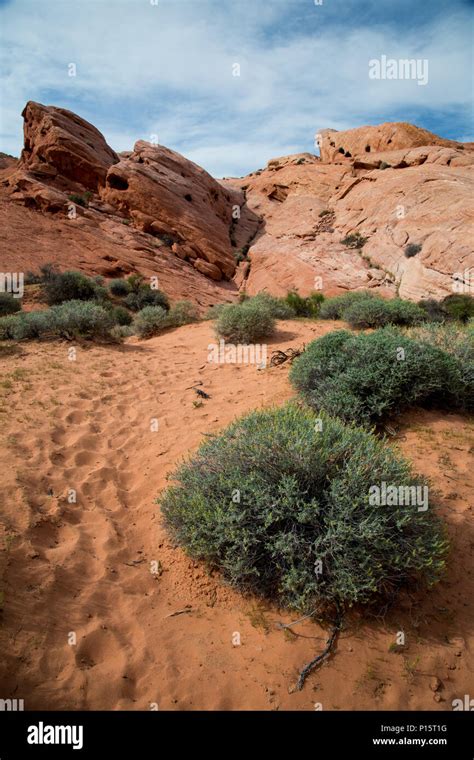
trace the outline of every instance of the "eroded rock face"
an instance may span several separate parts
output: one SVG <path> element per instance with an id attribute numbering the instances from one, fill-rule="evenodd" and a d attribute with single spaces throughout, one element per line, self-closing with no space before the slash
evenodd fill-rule
<path id="1" fill-rule="evenodd" d="M 232 277 L 235 271 L 235 261 L 232 250 L 231 231 L 234 208 L 240 209 L 244 202 L 243 194 L 235 189 L 226 189 L 201 168 L 174 151 L 139 140 L 132 151 L 109 169 L 101 196 L 122 213 L 131 217 L 136 227 L 144 231 L 170 241 L 185 258 L 202 260 L 210 266 L 197 267 L 199 271 L 215 279 Z"/>
<path id="2" fill-rule="evenodd" d="M 29 101 L 22 114 L 24 118 L 24 146 L 20 161 L 20 166 L 39 178 L 53 179 L 59 176 L 77 183 L 91 190 L 95 190 L 104 183 L 108 168 L 119 160 L 118 155 L 109 147 L 101 133 L 91 124 L 70 111 Z"/>
<path id="3" fill-rule="evenodd" d="M 337 163 L 347 159 L 351 159 L 372 153 L 414 148 L 422 146 L 432 146 L 457 147 L 459 143 L 441 138 L 426 130 L 405 122 L 394 123 L 390 122 L 375 126 L 366 126 L 344 131 L 339 131 L 332 129 L 323 129 L 316 133 L 315 138 L 320 150 L 321 160 L 326 163 Z"/>
<path id="4" fill-rule="evenodd" d="M 23 215 L 26 234 L 4 235 L 9 261 L 30 259 L 27 269 L 48 261 L 111 277 L 135 271 L 159 277 L 166 289 L 204 304 L 235 299 L 238 288 L 252 294 L 264 289 L 278 295 L 297 288 L 302 294 L 321 289 L 327 295 L 351 289 L 371 288 L 386 296 L 398 294 L 405 298 L 441 297 L 455 291 L 454 280 L 470 278 L 474 272 L 472 199 L 474 188 L 474 144 L 459 144 L 403 122 L 338 132 L 326 129 L 319 133 L 321 158 L 308 152 L 271 159 L 266 168 L 241 179 L 216 180 L 198 166 L 172 150 L 140 141 L 131 150 L 117 155 L 94 127 L 69 111 L 29 102 L 25 109 L 25 146 L 19 163 L 9 157 L 0 164 L 4 201 L 4 225 L 13 217 L 13 205 Z M 46 219 L 39 227 L 44 240 L 35 244 L 41 255 L 35 258 L 29 231 L 35 216 Z M 358 233 L 361 247 L 347 245 L 346 237 Z M 405 255 L 408 244 L 417 244 L 415 255 Z"/>
<path id="5" fill-rule="evenodd" d="M 474 224 L 472 204 L 474 189 L 474 154 L 467 147 L 440 145 L 424 147 L 407 147 L 367 154 L 364 166 L 358 157 L 327 163 L 317 160 L 304 163 L 290 157 L 272 160 L 261 174 L 231 181 L 246 189 L 247 205 L 264 219 L 248 253 L 250 262 L 245 271 L 239 267 L 239 285 L 252 295 L 263 289 L 282 295 L 294 287 L 304 294 L 319 289 L 329 295 L 349 289 L 370 288 L 388 296 L 398 293 L 404 298 L 416 300 L 429 297 L 442 297 L 453 292 L 458 273 L 474 273 Z M 349 235 L 357 233 L 366 241 L 362 248 L 352 248 L 342 242 Z M 406 248 L 412 242 L 422 248 L 413 256 L 407 257 Z M 362 144 L 365 138 L 358 129 L 354 144 Z M 385 138 L 398 132 L 384 129 Z M 414 139 L 421 137 L 415 128 Z"/>

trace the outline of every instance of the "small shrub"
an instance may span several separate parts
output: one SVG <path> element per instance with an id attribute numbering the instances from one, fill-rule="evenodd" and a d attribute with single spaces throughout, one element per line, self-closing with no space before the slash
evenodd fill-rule
<path id="1" fill-rule="evenodd" d="M 78 271 L 67 271 L 62 273 L 56 272 L 51 272 L 46 279 L 43 280 L 43 291 L 46 302 L 50 305 L 59 304 L 66 301 L 77 300 L 88 301 L 103 297 L 105 289 L 98 285 L 90 278 Z"/>
<path id="2" fill-rule="evenodd" d="M 420 326 L 410 328 L 406 330 L 407 336 L 420 342 L 428 344 L 444 351 L 454 357 L 457 363 L 460 375 L 460 389 L 457 396 L 465 400 L 463 406 L 468 410 L 474 409 L 474 330 L 472 325 L 462 326 L 456 323 L 449 322 L 444 324 L 434 323 L 426 323 Z"/>
<path id="3" fill-rule="evenodd" d="M 240 304 L 232 304 L 223 309 L 216 323 L 216 329 L 217 335 L 234 344 L 245 344 L 256 343 L 271 336 L 275 329 L 275 321 L 266 306 L 251 299 Z"/>
<path id="4" fill-rule="evenodd" d="M 112 294 L 118 297 L 125 297 L 131 292 L 132 288 L 131 284 L 127 280 L 118 278 L 110 281 L 109 284 L 109 289 Z"/>
<path id="5" fill-rule="evenodd" d="M 318 316 L 324 297 L 322 293 L 313 293 L 306 297 L 302 297 L 295 291 L 290 291 L 286 297 L 286 303 L 297 317 L 310 317 L 315 318 Z"/>
<path id="6" fill-rule="evenodd" d="M 125 326 L 131 325 L 132 321 L 132 316 L 127 309 L 121 306 L 116 306 L 111 309 L 109 313 L 111 318 L 114 325 Z"/>
<path id="7" fill-rule="evenodd" d="M 295 317 L 295 311 L 286 300 L 273 296 L 263 290 L 251 299 L 253 303 L 261 304 L 262 308 L 266 308 L 274 319 L 290 319 Z"/>
<path id="8" fill-rule="evenodd" d="M 448 318 L 448 314 L 446 310 L 440 302 L 433 299 L 426 299 L 418 302 L 418 306 L 424 311 L 426 316 L 426 320 L 430 322 L 436 322 L 440 323 L 446 321 Z"/>
<path id="9" fill-rule="evenodd" d="M 319 313 L 319 318 L 336 320 L 342 318 L 342 314 L 347 307 L 360 300 L 364 300 L 375 297 L 370 291 L 348 291 L 348 292 L 325 300 L 322 304 Z"/>
<path id="10" fill-rule="evenodd" d="M 145 284 L 143 275 L 139 273 L 133 273 L 126 279 L 130 287 L 131 291 L 138 292 Z"/>
<path id="11" fill-rule="evenodd" d="M 387 300 L 378 298 L 360 299 L 353 303 L 344 310 L 341 317 L 346 321 L 354 328 L 373 328 L 382 327 L 388 324 L 403 325 L 411 325 L 419 323 L 425 319 L 425 313 L 417 304 L 399 299 Z"/>
<path id="12" fill-rule="evenodd" d="M 333 332 L 310 344 L 304 353 L 294 361 L 290 374 L 291 382 L 313 408 L 320 408 L 346 421 L 353 421 L 370 425 L 382 421 L 391 413 L 416 404 L 449 407 L 463 407 L 470 403 L 463 383 L 461 369 L 456 359 L 438 348 L 409 338 L 392 328 L 385 328 L 368 334 L 355 335 L 347 331 Z"/>
<path id="13" fill-rule="evenodd" d="M 149 338 L 161 332 L 164 328 L 168 326 L 167 321 L 167 312 L 160 306 L 147 306 L 138 312 L 133 322 L 133 328 L 136 334 L 142 338 Z"/>
<path id="14" fill-rule="evenodd" d="M 168 326 L 177 327 L 188 324 L 198 322 L 199 320 L 199 313 L 197 307 L 190 301 L 183 300 L 177 302 L 173 305 L 168 313 L 167 322 Z"/>
<path id="15" fill-rule="evenodd" d="M 134 330 L 131 326 L 125 325 L 114 325 L 110 331 L 111 336 L 114 340 L 121 341 L 123 338 L 130 337 L 135 334 Z"/>
<path id="16" fill-rule="evenodd" d="M 110 337 L 110 329 L 113 323 L 110 314 L 98 303 L 74 300 L 56 305 L 49 309 L 42 311 L 25 312 L 0 319 L 0 339 L 7 339 L 22 340 L 46 337 L 61 337 L 69 339 L 76 337 L 90 338 L 95 337 L 105 338 Z"/>
<path id="17" fill-rule="evenodd" d="M 168 298 L 161 290 L 153 289 L 147 285 L 140 285 L 137 290 L 132 290 L 132 292 L 128 294 L 124 300 L 124 304 L 133 311 L 141 311 L 147 306 L 151 306 L 160 307 L 166 311 L 168 311 L 170 307 Z"/>
<path id="18" fill-rule="evenodd" d="M 10 293 L 0 292 L 0 317 L 19 312 L 22 308 L 21 299 L 16 298 Z"/>
<path id="19" fill-rule="evenodd" d="M 391 168 L 391 165 L 386 162 L 382 160 L 379 165 L 379 169 L 382 170 L 384 170 L 388 168 Z"/>
<path id="20" fill-rule="evenodd" d="M 341 242 L 347 247 L 353 249 L 359 249 L 363 248 L 368 239 L 368 238 L 363 236 L 358 232 L 347 235 Z"/>
<path id="21" fill-rule="evenodd" d="M 442 302 L 442 308 L 446 311 L 450 318 L 465 323 L 467 323 L 470 318 L 474 316 L 474 298 L 467 294 L 453 294 L 444 298 Z"/>
<path id="22" fill-rule="evenodd" d="M 89 191 L 82 194 L 73 193 L 68 195 L 68 199 L 72 202 L 83 207 L 87 207 L 88 206 L 93 194 Z"/>
<path id="23" fill-rule="evenodd" d="M 384 482 L 405 487 L 426 482 L 412 473 L 408 463 L 369 432 L 291 405 L 277 409 L 253 412 L 202 444 L 197 453 L 171 476 L 175 484 L 159 497 L 166 527 L 192 558 L 205 561 L 211 569 L 218 569 L 233 586 L 303 613 L 315 610 L 344 609 L 356 603 L 368 604 L 415 582 L 435 583 L 443 572 L 447 543 L 440 523 L 430 510 L 421 513 L 415 506 L 372 506 L 369 497 L 371 487 Z M 316 562 L 322 562 L 322 574 L 315 573 Z M 238 503 L 232 496 L 238 490 Z"/>
<path id="24" fill-rule="evenodd" d="M 113 324 L 110 314 L 100 304 L 79 300 L 71 300 L 52 307 L 48 312 L 42 312 L 46 315 L 51 314 L 53 321 L 53 329 L 58 336 L 70 339 L 74 337 L 94 337 L 105 338 L 110 336 L 109 332 Z"/>
<path id="25" fill-rule="evenodd" d="M 410 258 L 416 256 L 422 249 L 422 245 L 414 243 L 411 243 L 406 246 L 404 251 L 405 257 Z"/>
<path id="26" fill-rule="evenodd" d="M 390 319 L 389 311 L 386 305 L 386 302 L 378 298 L 372 298 L 368 299 L 362 299 L 355 302 L 346 308 L 342 314 L 342 319 L 348 322 L 354 328 L 374 328 L 384 326 L 389 323 Z"/>

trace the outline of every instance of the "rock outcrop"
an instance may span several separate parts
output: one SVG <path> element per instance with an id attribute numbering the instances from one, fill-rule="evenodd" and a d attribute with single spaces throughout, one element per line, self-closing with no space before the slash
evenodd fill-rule
<path id="1" fill-rule="evenodd" d="M 248 252 L 248 261 L 239 266 L 238 283 L 250 294 L 266 289 L 276 294 L 282 294 L 295 287 L 305 294 L 318 288 L 329 294 L 356 288 L 372 288 L 387 296 L 398 294 L 409 299 L 446 296 L 458 286 L 459 280 L 470 283 L 474 274 L 474 218 L 472 204 L 474 189 L 474 153 L 471 145 L 445 140 L 409 124 L 385 124 L 338 133 L 334 129 L 319 132 L 321 158 L 304 153 L 270 160 L 264 170 L 239 180 L 228 180 L 227 184 L 245 188 L 247 205 L 264 220 Z M 410 243 L 420 247 L 414 255 L 405 255 Z M 345 239 L 354 234 L 360 235 L 357 240 Z"/>
<path id="2" fill-rule="evenodd" d="M 239 191 L 224 188 L 200 167 L 172 150 L 142 141 L 137 141 L 132 152 L 128 153 L 109 169 L 101 197 L 120 212 L 133 219 L 135 226 L 150 234 L 170 240 L 180 258 L 192 260 L 199 271 L 216 279 L 223 277 L 230 279 L 235 271 L 235 260 L 233 255 L 230 234 L 234 208 L 240 209 L 244 197 Z"/>
<path id="3" fill-rule="evenodd" d="M 104 184 L 107 171 L 112 164 L 118 162 L 119 157 L 108 145 L 100 132 L 92 125 L 72 112 L 65 109 L 44 106 L 29 100 L 22 114 L 24 121 L 24 146 L 20 160 L 20 166 L 38 178 L 55 179 L 58 184 L 62 178 L 79 184 L 88 189 L 93 190 Z"/>
<path id="4" fill-rule="evenodd" d="M 332 129 L 323 129 L 316 133 L 315 140 L 319 147 L 322 161 L 326 163 L 340 162 L 345 158 L 351 158 L 360 157 L 366 154 L 428 146 L 457 147 L 459 143 L 441 138 L 426 130 L 405 122 L 389 122 L 374 126 L 366 126 L 344 131 L 339 131 Z"/>
<path id="5" fill-rule="evenodd" d="M 204 169 L 164 146 L 138 141 L 132 151 L 116 154 L 95 127 L 69 111 L 29 102 L 25 109 L 25 147 L 18 162 L 10 157 L 1 158 L 0 171 L 4 187 L 0 200 L 4 221 L 2 266 L 33 268 L 54 259 L 62 268 L 73 267 L 112 277 L 135 271 L 157 276 L 171 295 L 187 296 L 203 305 L 234 299 L 241 288 L 252 294 L 264 289 L 279 295 L 296 288 L 303 294 L 320 289 L 327 295 L 356 288 L 371 288 L 383 294 L 415 299 L 448 295 L 460 280 L 471 282 L 474 269 L 473 239 L 474 145 L 445 139 L 407 123 L 390 123 L 344 131 L 322 130 L 317 135 L 321 156 L 303 153 L 270 159 L 266 167 L 240 179 L 214 180 Z M 9 220 L 14 220 L 14 233 L 9 232 Z"/>

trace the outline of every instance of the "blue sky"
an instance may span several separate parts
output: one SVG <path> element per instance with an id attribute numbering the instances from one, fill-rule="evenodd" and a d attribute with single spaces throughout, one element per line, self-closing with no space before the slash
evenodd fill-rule
<path id="1" fill-rule="evenodd" d="M 386 121 L 409 121 L 453 139 L 473 140 L 472 22 L 473 0 L 321 0 L 242 0 L 0 0 L 0 75 L 1 79 L 0 150 L 18 155 L 22 145 L 22 110 L 27 99 L 71 109 L 97 126 L 115 150 L 131 150 L 135 141 L 157 135 L 159 142 L 181 152 L 216 176 L 242 175 L 263 166 L 271 157 L 314 149 L 314 133 L 326 127 L 343 129 Z M 429 83 L 422 87 L 414 80 L 373 80 L 368 77 L 369 60 L 382 57 L 428 59 Z M 76 77 L 68 76 L 69 63 L 76 64 Z M 240 76 L 233 76 L 234 64 L 240 64 Z"/>

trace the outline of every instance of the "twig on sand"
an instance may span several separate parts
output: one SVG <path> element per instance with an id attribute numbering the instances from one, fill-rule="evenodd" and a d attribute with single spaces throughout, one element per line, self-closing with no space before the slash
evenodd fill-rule
<path id="1" fill-rule="evenodd" d="M 300 691 L 303 687 L 307 677 L 312 672 L 329 656 L 336 641 L 342 625 L 342 618 L 339 613 L 336 621 L 333 626 L 324 651 L 305 666 L 301 671 L 294 690 Z"/>
<path id="2" fill-rule="evenodd" d="M 191 612 L 193 608 L 192 607 L 191 605 L 187 605 L 182 609 L 178 610 L 167 615 L 165 618 L 168 618 Z"/>
<path id="3" fill-rule="evenodd" d="M 290 348 L 285 352 L 280 350 L 273 351 L 272 356 L 270 362 L 270 366 L 278 366 L 282 364 L 288 360 L 292 363 L 294 359 L 301 355 L 305 350 L 305 344 L 302 349 L 298 349 Z"/>

